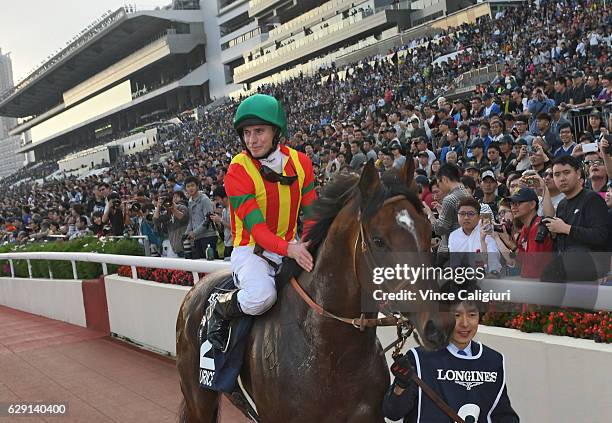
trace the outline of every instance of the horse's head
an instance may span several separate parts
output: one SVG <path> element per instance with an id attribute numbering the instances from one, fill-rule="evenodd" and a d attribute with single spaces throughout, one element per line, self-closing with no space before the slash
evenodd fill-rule
<path id="1" fill-rule="evenodd" d="M 358 182 L 359 192 L 359 204 L 358 231 L 355 243 L 355 268 L 363 294 L 374 298 L 375 291 L 390 292 L 378 281 L 374 281 L 374 269 L 389 268 L 397 269 L 397 264 L 403 269 L 425 269 L 431 266 L 431 224 L 423 212 L 422 207 L 414 181 L 414 162 L 411 157 L 407 157 L 406 163 L 400 171 L 385 174 L 381 180 L 372 162 L 367 163 Z M 454 329 L 455 318 L 449 313 L 439 313 L 431 301 L 423 301 L 419 291 L 437 291 L 437 285 L 432 278 L 420 277 L 408 282 L 403 275 L 399 280 L 395 277 L 395 293 L 402 289 L 414 292 L 415 296 L 399 310 L 411 320 L 418 332 L 424 347 L 428 349 L 441 349 L 447 345 Z"/>

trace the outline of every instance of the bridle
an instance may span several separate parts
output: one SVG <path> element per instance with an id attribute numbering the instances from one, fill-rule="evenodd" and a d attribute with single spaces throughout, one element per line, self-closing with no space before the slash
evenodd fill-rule
<path id="1" fill-rule="evenodd" d="M 415 328 L 414 324 L 408 319 L 404 317 L 399 313 L 393 314 L 382 312 L 389 315 L 383 318 L 365 318 L 365 313 L 361 313 L 360 317 L 356 318 L 349 318 L 338 316 L 324 309 L 321 305 L 317 304 L 301 286 L 295 277 L 292 277 L 290 282 L 293 288 L 308 306 L 319 315 L 339 321 L 353 326 L 361 332 L 364 332 L 366 328 L 375 328 L 381 326 L 396 326 L 398 339 L 384 349 L 385 353 L 394 347 L 392 355 L 394 360 L 398 358 L 407 340 L 413 332 Z M 434 391 L 421 379 L 417 375 L 415 371 L 411 371 L 411 378 L 436 405 L 439 408 L 457 423 L 465 423 L 465 421 Z M 373 262 L 372 254 L 368 246 L 368 239 L 365 235 L 364 225 L 360 211 L 358 215 L 359 230 L 355 241 L 355 245 L 353 251 L 353 268 L 355 276 L 357 276 L 357 255 L 360 247 L 362 254 Z M 383 203 L 383 207 L 391 203 L 405 199 L 405 195 L 397 195 L 386 199 Z"/>

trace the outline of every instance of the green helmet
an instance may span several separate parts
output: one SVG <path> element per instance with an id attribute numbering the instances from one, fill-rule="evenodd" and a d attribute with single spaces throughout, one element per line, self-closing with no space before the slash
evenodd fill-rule
<path id="1" fill-rule="evenodd" d="M 255 94 L 242 101 L 236 112 L 233 125 L 242 138 L 242 129 L 248 125 L 267 124 L 279 128 L 284 136 L 288 137 L 286 116 L 281 103 L 275 98 L 271 96 L 262 94 Z"/>

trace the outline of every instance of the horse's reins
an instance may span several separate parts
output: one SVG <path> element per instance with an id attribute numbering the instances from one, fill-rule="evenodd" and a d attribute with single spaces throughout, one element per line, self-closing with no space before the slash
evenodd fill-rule
<path id="1" fill-rule="evenodd" d="M 356 318 L 347 318 L 336 315 L 326 310 L 320 305 L 315 302 L 301 286 L 295 277 L 292 277 L 290 282 L 293 288 L 309 307 L 321 316 L 333 319 L 344 323 L 349 324 L 363 332 L 367 328 L 371 328 L 381 326 L 396 326 L 398 339 L 384 349 L 385 353 L 394 347 L 392 355 L 394 359 L 398 357 L 408 338 L 412 333 L 414 329 L 414 325 L 400 314 L 397 316 L 392 315 L 382 318 L 365 318 L 365 313 L 361 313 L 360 317 Z M 463 419 L 434 391 L 421 379 L 417 376 L 416 372 L 412 371 L 411 378 L 439 408 L 457 423 L 466 423 Z M 353 257 L 354 271 L 357 276 L 357 270 L 356 259 L 359 241 L 361 238 L 361 251 L 363 255 L 368 252 L 367 245 L 361 214 L 359 214 L 358 221 L 360 226 L 358 235 L 355 241 L 355 245 Z M 402 195 L 396 195 L 384 201 L 383 206 L 388 204 L 406 198 Z"/>

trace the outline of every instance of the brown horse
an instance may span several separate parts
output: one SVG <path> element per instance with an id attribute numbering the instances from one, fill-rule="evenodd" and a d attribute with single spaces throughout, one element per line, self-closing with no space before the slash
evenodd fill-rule
<path id="1" fill-rule="evenodd" d="M 355 327 L 316 314 L 289 285 L 279 291 L 276 306 L 255 320 L 251 332 L 241 376 L 244 386 L 253 399 L 262 423 L 338 422 L 363 423 L 383 422 L 382 399 L 390 381 L 386 361 L 374 327 L 359 332 Z M 315 267 L 311 273 L 301 273 L 297 280 L 314 301 L 337 316 L 356 317 L 362 313 L 362 293 L 371 294 L 375 287 L 371 277 L 372 260 L 376 252 L 410 251 L 422 254 L 422 262 L 413 265 L 428 264 L 431 238 L 431 226 L 425 217 L 413 184 L 414 168 L 413 160 L 408 158 L 406 166 L 383 184 L 371 162 L 366 165 L 361 176 L 350 174 L 338 176 L 325 187 L 315 206 L 316 223 L 310 231 L 311 249 L 316 252 Z M 215 422 L 218 400 L 217 392 L 200 388 L 198 380 L 199 360 L 198 329 L 210 287 L 224 275 L 212 274 L 199 282 L 185 297 L 177 321 L 177 363 L 184 400 L 180 422 Z M 454 317 L 444 313 L 421 312 L 410 316 L 424 346 L 435 350 L 446 346 L 454 326 Z"/>

